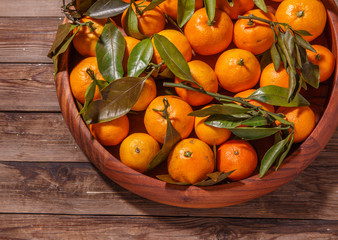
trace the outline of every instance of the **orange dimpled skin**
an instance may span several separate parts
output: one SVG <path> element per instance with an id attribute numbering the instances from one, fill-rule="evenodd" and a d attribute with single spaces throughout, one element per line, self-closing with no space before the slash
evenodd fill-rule
<path id="1" fill-rule="evenodd" d="M 106 18 L 104 19 L 95 19 L 88 16 L 86 16 L 81 19 L 80 20 L 81 23 L 89 22 L 89 21 L 93 22 L 93 26 L 95 29 L 93 32 L 90 28 L 90 27 L 85 26 L 81 27 L 79 31 L 74 37 L 72 41 L 74 46 L 78 53 L 85 57 L 92 57 L 96 56 L 95 51 L 97 41 L 101 34 L 105 24 L 106 24 L 107 20 Z M 74 34 L 77 30 L 77 27 L 73 30 Z"/>
<path id="2" fill-rule="evenodd" d="M 260 54 L 264 52 L 269 49 L 274 41 L 274 32 L 268 24 L 260 22 L 255 20 L 251 21 L 247 19 L 238 19 L 234 26 L 234 33 L 233 40 L 236 46 L 239 48 L 247 50 L 251 52 L 255 55 Z M 247 16 L 251 14 L 264 19 L 272 21 L 276 21 L 276 19 L 272 13 L 265 13 L 259 9 L 255 9 L 247 12 L 243 15 Z"/>
<path id="3" fill-rule="evenodd" d="M 248 103 L 249 103 L 253 105 L 262 107 L 265 110 L 270 112 L 274 112 L 274 106 L 269 104 L 254 100 L 248 99 L 247 98 Z M 250 89 L 237 93 L 235 96 L 234 94 L 235 99 L 236 97 L 245 98 L 249 97 L 256 89 Z"/>
<path id="4" fill-rule="evenodd" d="M 227 13 L 230 17 L 232 19 L 237 19 L 239 14 L 240 15 L 241 15 L 250 10 L 254 7 L 254 3 L 253 0 L 232 0 L 233 4 L 233 6 L 230 6 L 229 1 L 225 0 L 216 0 L 216 6 L 220 9 Z"/>
<path id="5" fill-rule="evenodd" d="M 316 51 L 316 53 L 308 50 L 306 50 L 308 58 L 312 63 L 319 66 L 320 83 L 321 82 L 326 81 L 332 74 L 334 70 L 335 66 L 335 58 L 331 51 L 327 48 L 323 46 L 319 45 L 314 45 L 312 46 Z"/>
<path id="6" fill-rule="evenodd" d="M 77 64 L 72 71 L 70 75 L 70 84 L 73 95 L 80 103 L 84 104 L 85 102 L 85 94 L 88 87 L 92 82 L 92 80 L 86 71 L 89 68 L 93 71 L 96 76 L 97 80 L 103 80 L 103 78 L 99 71 L 96 57 L 89 57 L 84 59 Z M 100 99 L 101 97 L 98 89 L 96 86 L 96 88 L 93 100 Z"/>
<path id="7" fill-rule="evenodd" d="M 205 7 L 197 10 L 186 24 L 184 30 L 184 32 L 194 51 L 199 54 L 204 55 L 210 55 L 218 53 L 224 50 L 228 47 L 232 40 L 233 30 L 233 24 L 229 16 L 224 12 L 218 9 L 216 9 L 214 21 L 213 21 L 212 25 L 208 25 L 208 18 Z"/>
<path id="8" fill-rule="evenodd" d="M 258 159 L 257 154 L 255 150 L 248 142 L 241 140 L 230 140 L 221 145 L 217 151 L 217 167 L 218 171 L 225 172 L 229 172 L 235 170 L 234 172 L 230 174 L 228 178 L 233 181 L 241 180 L 250 176 L 255 170 L 257 165 Z"/>
<path id="9" fill-rule="evenodd" d="M 215 72 L 217 76 L 219 81 L 223 88 L 231 92 L 238 92 L 252 88 L 256 85 L 259 80 L 260 76 L 260 65 L 256 57 L 250 52 L 246 50 L 240 49 L 232 49 L 226 51 L 221 54 L 216 63 L 215 68 Z"/>
<path id="10" fill-rule="evenodd" d="M 218 82 L 217 77 L 215 73 L 211 67 L 207 64 L 203 62 L 198 60 L 193 60 L 195 61 L 188 62 L 191 74 L 194 80 L 203 87 L 205 91 L 216 93 L 218 89 Z M 188 103 L 193 106 L 198 106 L 206 104 L 212 101 L 213 97 L 204 94 L 189 90 L 178 88 L 175 88 L 176 92 L 182 99 Z M 175 83 L 179 83 L 183 81 L 175 76 Z M 192 87 L 198 87 L 197 85 Z"/>
<path id="11" fill-rule="evenodd" d="M 285 116 L 287 121 L 294 123 L 294 142 L 297 143 L 304 141 L 311 133 L 315 126 L 316 122 L 316 118 L 314 113 L 310 107 L 306 106 L 307 107 L 280 107 L 277 111 L 277 113 L 283 113 Z"/>
<path id="12" fill-rule="evenodd" d="M 215 165 L 214 155 L 212 150 L 207 144 L 200 140 L 195 138 L 189 138 L 181 141 L 175 146 L 169 155 L 168 160 L 168 171 L 173 180 L 180 182 L 194 184 L 203 180 L 206 178 L 208 173 L 212 173 L 214 171 Z"/>
<path id="13" fill-rule="evenodd" d="M 96 140 L 97 139 L 102 145 L 109 146 L 113 146 L 117 145 L 122 142 L 123 139 L 128 135 L 129 129 L 129 122 L 128 117 L 125 115 L 119 118 L 118 118 L 111 121 L 93 124 L 90 125 L 90 130 Z"/>
<path id="14" fill-rule="evenodd" d="M 166 0 L 160 4 L 159 7 L 162 11 L 170 17 L 175 20 L 177 20 L 177 14 L 178 4 L 178 0 Z M 195 10 L 199 9 L 203 7 L 203 0 L 195 0 Z"/>
<path id="15" fill-rule="evenodd" d="M 164 106 L 163 99 L 165 98 L 168 100 L 169 106 L 167 110 L 169 114 L 169 118 L 173 126 L 182 138 L 187 138 L 190 134 L 193 129 L 194 125 L 194 116 L 188 116 L 189 113 L 193 111 L 190 105 L 180 98 L 175 96 L 167 95 L 169 96 L 159 96 L 152 101 L 147 108 L 145 113 L 144 120 L 145 127 L 148 133 L 158 141 L 163 144 L 166 133 L 167 126 L 167 122 L 166 118 L 162 114 L 162 112 L 155 110 L 163 110 Z"/>
<path id="16" fill-rule="evenodd" d="M 275 64 L 271 63 L 264 68 L 261 74 L 260 81 L 260 87 L 268 86 L 269 85 L 273 85 L 289 89 L 289 76 L 285 68 L 284 68 L 282 64 L 278 70 L 279 71 L 275 71 L 274 65 Z"/>
<path id="17" fill-rule="evenodd" d="M 132 8 L 135 13 L 136 13 L 138 21 L 138 28 L 141 33 L 149 37 L 156 33 L 157 33 L 161 31 L 165 28 L 166 21 L 165 23 L 165 17 L 162 11 L 159 7 L 156 7 L 150 10 L 144 11 L 142 15 L 141 16 L 135 12 L 135 8 L 134 4 L 132 4 Z M 142 10 L 147 6 L 151 3 L 150 2 L 144 1 L 136 1 L 136 5 L 141 3 L 142 7 L 139 7 L 140 10 Z M 125 19 L 128 9 L 126 9 L 123 13 L 121 19 L 121 23 L 123 28 L 125 29 Z"/>
<path id="18" fill-rule="evenodd" d="M 323 4 L 320 0 L 284 0 L 278 7 L 275 14 L 278 22 L 286 23 L 290 25 L 294 30 L 305 30 L 309 32 L 312 36 L 303 36 L 306 41 L 311 41 L 319 36 L 324 30 L 327 18 L 326 10 Z"/>

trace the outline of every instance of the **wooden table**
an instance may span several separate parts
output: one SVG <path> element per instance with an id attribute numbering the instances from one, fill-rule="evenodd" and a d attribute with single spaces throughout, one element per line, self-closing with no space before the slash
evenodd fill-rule
<path id="1" fill-rule="evenodd" d="M 76 145 L 63 120 L 56 97 L 51 60 L 45 57 L 54 39 L 57 27 L 64 20 L 59 9 L 62 1 L 48 0 L 1 0 L 0 15 L 0 177 L 0 239 L 126 239 L 130 238 L 145 239 L 269 239 L 273 238 L 292 239 L 338 239 L 338 132 L 337 130 L 326 147 L 312 164 L 295 179 L 274 192 L 255 200 L 234 206 L 215 209 L 190 209 L 167 206 L 144 199 L 124 189 L 108 179 L 96 170 Z"/>

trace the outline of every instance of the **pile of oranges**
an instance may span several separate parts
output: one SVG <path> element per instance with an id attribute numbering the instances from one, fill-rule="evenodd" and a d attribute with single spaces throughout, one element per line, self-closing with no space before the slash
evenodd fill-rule
<path id="1" fill-rule="evenodd" d="M 139 15 L 135 11 L 138 21 L 138 28 L 141 33 L 149 37 L 156 33 L 165 37 L 176 46 L 188 63 L 193 79 L 208 92 L 216 93 L 220 92 L 237 97 L 246 98 L 257 88 L 273 84 L 287 89 L 289 85 L 289 76 L 282 64 L 277 72 L 271 63 L 261 70 L 259 59 L 262 53 L 269 50 L 275 40 L 273 31 L 268 24 L 253 20 L 237 19 L 239 15 L 254 15 L 268 20 L 287 23 L 297 30 L 305 30 L 312 34 L 305 39 L 311 42 L 323 33 L 326 22 L 326 11 L 321 1 L 317 0 L 273 0 L 280 3 L 272 3 L 268 13 L 255 9 L 253 0 L 233 0 L 233 7 L 225 0 L 217 0 L 215 16 L 212 23 L 208 22 L 208 16 L 202 0 L 195 0 L 195 12 L 180 31 L 167 22 L 165 15 L 177 21 L 177 0 L 166 0 L 158 6 Z M 142 173 L 146 171 L 150 162 L 160 150 L 160 144 L 164 144 L 168 122 L 163 115 L 164 106 L 163 99 L 167 100 L 169 104 L 167 110 L 171 123 L 182 139 L 171 151 L 167 160 L 167 170 L 173 180 L 178 182 L 194 184 L 201 181 L 214 171 L 227 172 L 233 171 L 228 178 L 233 181 L 244 179 L 253 174 L 259 162 L 256 150 L 249 142 L 234 138 L 230 130 L 214 127 L 204 124 L 206 117 L 195 117 L 187 115 L 194 110 L 212 105 L 213 98 L 205 94 L 175 87 L 176 95 L 158 95 L 157 78 L 149 77 L 145 82 L 141 95 L 132 110 L 143 115 L 145 132 L 129 134 L 129 124 L 128 115 L 108 122 L 92 124 L 89 127 L 93 135 L 102 145 L 118 147 L 121 161 L 128 166 Z M 91 31 L 88 27 L 82 27 L 73 40 L 74 47 L 83 58 L 74 68 L 70 75 L 70 83 L 73 96 L 84 105 L 86 91 L 92 80 L 86 72 L 87 67 L 93 70 L 97 79 L 104 80 L 100 74 L 95 55 L 95 46 L 107 19 L 95 19 L 88 17 L 82 17 L 81 22 L 92 21 L 95 31 Z M 288 121 L 294 123 L 294 142 L 303 142 L 315 127 L 315 115 L 310 107 L 281 107 L 277 109 L 271 105 L 253 100 L 246 100 L 250 103 L 271 112 L 283 113 Z M 329 49 L 321 45 L 312 45 L 317 52 L 307 51 L 309 60 L 319 66 L 320 81 L 326 81 L 334 71 L 335 59 Z M 140 40 L 124 35 L 126 45 L 123 62 L 123 67 L 126 72 L 129 54 Z M 162 60 L 154 45 L 153 63 L 159 64 Z M 123 31 L 126 11 L 121 15 L 121 24 L 117 20 L 114 24 Z M 184 81 L 176 76 L 172 81 L 179 83 Z M 97 88 L 94 99 L 100 99 L 100 94 Z M 218 147 L 216 152 L 212 150 L 213 145 Z M 146 6 L 150 2 L 144 2 L 141 6 Z M 167 67 L 163 65 L 161 71 Z"/>

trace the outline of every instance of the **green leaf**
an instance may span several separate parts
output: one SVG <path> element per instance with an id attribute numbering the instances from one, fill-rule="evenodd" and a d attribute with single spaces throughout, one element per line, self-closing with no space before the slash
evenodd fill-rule
<path id="1" fill-rule="evenodd" d="M 262 178 L 270 168 L 273 164 L 281 155 L 285 150 L 285 147 L 289 140 L 288 136 L 287 138 L 273 145 L 265 154 L 261 162 L 260 170 L 259 173 L 259 177 Z"/>
<path id="2" fill-rule="evenodd" d="M 299 67 L 302 68 L 302 58 L 299 48 L 300 47 L 296 44 L 295 46 L 296 60 Z"/>
<path id="3" fill-rule="evenodd" d="M 269 86 L 265 86 L 258 89 L 249 96 L 248 99 L 251 99 L 259 101 L 270 104 L 270 105 L 281 106 L 289 107 L 306 106 L 310 105 L 310 103 L 302 96 L 298 93 L 295 96 L 293 100 L 289 102 L 288 99 L 288 89 L 277 86 L 271 85 L 267 85 Z"/>
<path id="4" fill-rule="evenodd" d="M 123 77 L 125 78 L 118 79 L 112 82 L 105 88 L 101 91 L 102 99 L 91 102 L 88 107 L 86 112 L 84 113 L 83 117 L 87 124 L 91 124 L 96 123 L 110 121 L 114 119 L 118 118 L 128 113 L 132 107 L 137 101 L 142 90 L 146 78 L 127 77 Z"/>
<path id="5" fill-rule="evenodd" d="M 169 114 L 166 111 L 168 110 L 166 110 L 169 105 L 167 102 L 168 105 L 165 105 L 165 112 L 165 117 L 167 121 L 167 125 L 166 134 L 162 148 L 160 150 L 151 161 L 149 164 L 147 169 L 150 170 L 154 168 L 167 159 L 168 156 L 174 146 L 181 140 L 181 136 L 180 135 L 173 126 L 169 118 Z M 166 101 L 166 99 L 163 100 Z"/>
<path id="6" fill-rule="evenodd" d="M 96 1 L 97 0 L 79 0 L 81 1 L 76 1 L 76 11 L 81 15 L 87 11 Z"/>
<path id="7" fill-rule="evenodd" d="M 189 183 L 184 183 L 178 182 L 172 179 L 170 175 L 168 174 L 164 174 L 166 175 L 157 175 L 156 177 L 161 180 L 167 183 L 178 185 L 192 185 Z"/>
<path id="8" fill-rule="evenodd" d="M 129 57 L 128 62 L 127 72 L 128 76 L 133 77 L 137 77 L 146 69 L 152 58 L 153 54 L 153 46 L 151 40 L 152 39 L 147 38 L 138 43 L 132 50 Z"/>
<path id="9" fill-rule="evenodd" d="M 295 34 L 294 37 L 295 41 L 297 44 L 305 49 L 307 49 L 316 53 L 316 50 L 312 47 L 310 43 L 306 41 L 303 37 L 297 34 Z"/>
<path id="10" fill-rule="evenodd" d="M 148 5 L 141 11 L 143 12 L 154 9 L 156 7 L 160 4 L 166 0 L 152 0 L 149 5 Z"/>
<path id="11" fill-rule="evenodd" d="M 124 53 L 125 49 L 125 40 L 123 36 L 116 26 L 108 19 L 98 40 L 96 46 L 96 56 L 98 64 L 98 67 L 103 78 L 109 82 L 111 82 L 122 77 L 124 73 L 122 63 Z"/>
<path id="12" fill-rule="evenodd" d="M 58 26 L 58 28 L 55 39 L 51 48 L 49 51 L 47 56 L 50 58 L 51 58 L 57 54 L 57 49 L 60 48 L 65 41 L 69 35 L 70 31 L 71 33 L 76 26 L 76 25 L 69 23 L 65 24 L 63 24 Z"/>
<path id="13" fill-rule="evenodd" d="M 207 23 L 209 24 L 207 25 L 213 25 L 214 17 L 215 19 L 216 5 L 216 0 L 204 0 L 204 4 L 206 9 L 206 11 L 208 18 L 209 19 Z"/>
<path id="14" fill-rule="evenodd" d="M 177 20 L 178 26 L 182 28 L 188 21 L 192 16 L 194 14 L 195 8 L 195 0 L 178 0 L 177 15 Z"/>
<path id="15" fill-rule="evenodd" d="M 189 116 L 204 117 L 217 114 L 222 115 L 230 115 L 246 113 L 250 110 L 237 104 L 231 103 L 229 104 L 215 104 L 209 107 L 199 110 L 194 111 L 188 114 Z"/>
<path id="16" fill-rule="evenodd" d="M 319 66 L 312 63 L 313 62 L 308 61 L 308 62 L 303 63 L 303 67 L 300 69 L 302 76 L 302 77 L 305 81 L 307 83 L 312 86 L 312 87 L 317 88 L 319 87 L 320 79 L 319 70 Z"/>
<path id="17" fill-rule="evenodd" d="M 195 186 L 211 186 L 219 183 L 225 180 L 229 175 L 235 171 L 236 170 L 233 170 L 229 172 L 215 172 L 208 174 L 206 179 L 200 182 L 193 184 Z"/>
<path id="18" fill-rule="evenodd" d="M 271 58 L 274 65 L 275 72 L 276 71 L 278 71 L 280 67 L 281 61 L 281 57 L 278 51 L 275 43 L 273 43 L 270 49 Z"/>
<path id="19" fill-rule="evenodd" d="M 261 115 L 256 115 L 258 116 L 254 116 L 241 122 L 242 125 L 253 126 L 253 127 L 264 126 L 269 125 L 271 122 L 266 119 L 268 118 L 265 118 L 265 117 Z"/>
<path id="20" fill-rule="evenodd" d="M 137 16 L 133 10 L 131 6 L 130 6 L 127 11 L 126 13 L 124 25 L 124 29 L 127 35 L 138 39 L 143 39 L 147 37 L 139 31 L 138 24 L 138 20 Z"/>
<path id="21" fill-rule="evenodd" d="M 266 66 L 269 65 L 272 61 L 271 55 L 269 50 L 268 50 L 263 53 L 260 61 L 261 71 L 263 71 Z"/>
<path id="22" fill-rule="evenodd" d="M 185 59 L 181 53 L 175 46 L 174 44 L 170 42 L 167 38 L 158 34 L 154 34 L 153 38 L 155 46 L 161 57 L 174 75 L 183 80 L 191 82 L 196 84 L 192 76 L 188 65 Z"/>
<path id="23" fill-rule="evenodd" d="M 287 143 L 286 142 L 285 150 L 281 155 L 279 158 L 276 166 L 275 169 L 277 171 L 283 161 L 289 152 L 293 143 L 294 135 L 293 133 L 290 133 L 286 139 Z M 291 135 L 291 140 L 289 140 L 290 138 Z"/>
<path id="24" fill-rule="evenodd" d="M 312 34 L 305 30 L 294 30 L 294 32 L 302 36 L 312 36 Z"/>
<path id="25" fill-rule="evenodd" d="M 83 107 L 79 113 L 80 114 L 82 114 L 87 111 L 87 109 L 89 105 L 93 100 L 95 94 L 96 86 L 95 82 L 93 81 L 88 87 L 85 93 L 85 102 Z"/>
<path id="26" fill-rule="evenodd" d="M 126 3 L 120 0 L 99 0 L 94 3 L 88 10 L 88 11 L 84 14 L 97 19 L 102 19 L 104 18 L 116 16 L 122 13 L 129 7 L 129 3 Z"/>
<path id="27" fill-rule="evenodd" d="M 268 12 L 267 7 L 264 0 L 253 0 L 253 1 L 257 7 L 266 13 Z"/>
<path id="28" fill-rule="evenodd" d="M 284 119 L 285 116 L 283 114 L 279 113 L 274 113 L 268 112 L 269 116 L 270 116 L 274 119 L 285 125 L 293 126 L 294 125 L 293 123 L 288 121 Z"/>
<path id="29" fill-rule="evenodd" d="M 268 128 L 262 128 L 256 127 L 258 128 L 252 127 L 238 127 L 236 128 L 228 128 L 232 133 L 239 137 L 243 139 L 250 140 L 254 140 L 264 138 L 272 135 L 282 130 L 284 130 L 288 129 L 288 127 L 284 127 Z"/>
<path id="30" fill-rule="evenodd" d="M 212 126 L 217 128 L 221 128 L 232 129 L 242 124 L 243 118 L 236 118 L 229 115 L 213 115 L 209 117 L 203 122 L 207 125 Z"/>
<path id="31" fill-rule="evenodd" d="M 289 76 L 289 86 L 288 101 L 293 101 L 294 98 L 298 92 L 298 91 L 300 87 L 299 80 L 299 76 L 296 71 L 295 67 L 293 65 L 289 65 L 287 69 L 287 72 Z"/>
<path id="32" fill-rule="evenodd" d="M 284 68 L 288 66 L 286 58 L 284 54 L 279 45 L 276 45 L 277 49 L 283 63 Z"/>

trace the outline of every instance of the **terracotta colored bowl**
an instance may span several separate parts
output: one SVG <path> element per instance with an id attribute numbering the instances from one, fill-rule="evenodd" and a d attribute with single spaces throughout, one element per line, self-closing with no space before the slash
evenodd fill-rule
<path id="1" fill-rule="evenodd" d="M 316 127 L 310 136 L 286 158 L 278 171 L 271 170 L 260 180 L 257 174 L 241 181 L 228 184 L 204 187 L 171 185 L 143 174 L 137 172 L 121 163 L 111 152 L 94 139 L 82 119 L 77 117 L 78 111 L 71 92 L 69 82 L 69 72 L 68 67 L 72 62 L 72 56 L 69 51 L 61 57 L 61 71 L 57 74 L 55 79 L 58 98 L 64 118 L 70 130 L 78 145 L 96 167 L 112 180 L 123 187 L 136 194 L 148 199 L 165 204 L 183 207 L 198 208 L 208 208 L 228 206 L 248 201 L 266 194 L 276 189 L 282 185 L 288 182 L 295 177 L 311 163 L 325 146 L 333 134 L 337 127 L 338 109 L 338 85 L 337 62 L 335 74 L 326 85 L 326 93 L 323 94 L 324 100 L 322 106 L 326 107 Z M 328 21 L 326 29 L 326 37 L 328 40 L 329 46 L 336 57 L 338 56 L 337 47 L 338 26 L 337 7 L 334 0 L 325 0 L 325 5 L 328 10 Z"/>

